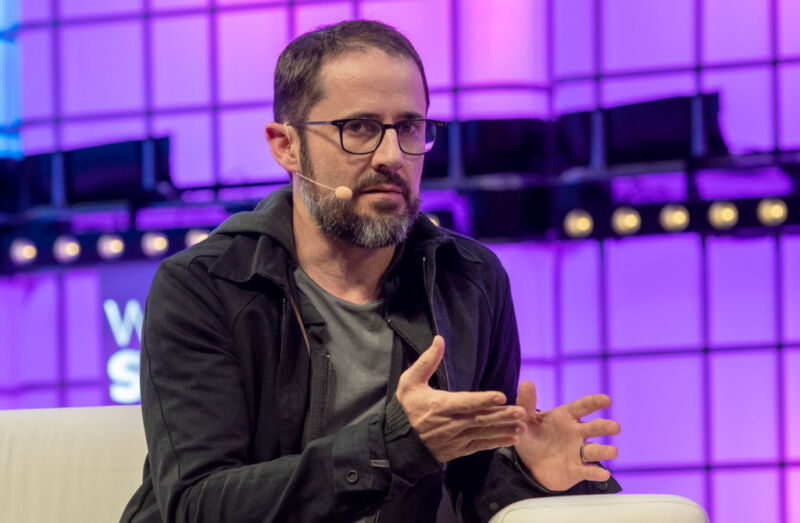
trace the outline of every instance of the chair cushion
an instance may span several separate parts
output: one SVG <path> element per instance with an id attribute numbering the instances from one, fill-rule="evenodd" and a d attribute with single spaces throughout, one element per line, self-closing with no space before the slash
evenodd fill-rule
<path id="1" fill-rule="evenodd" d="M 691 500 L 675 495 L 631 494 L 625 495 L 610 494 L 600 495 L 561 496 L 523 500 L 507 506 L 491 519 L 489 523 L 585 523 L 589 521 L 593 523 L 708 523 L 708 518 L 704 510 Z"/>

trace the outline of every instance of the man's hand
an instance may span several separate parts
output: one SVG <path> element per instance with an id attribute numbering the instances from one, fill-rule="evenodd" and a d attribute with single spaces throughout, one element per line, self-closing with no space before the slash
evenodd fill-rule
<path id="1" fill-rule="evenodd" d="M 598 466 L 585 463 L 581 458 L 581 446 L 587 438 L 618 434 L 620 430 L 619 424 L 613 420 L 597 419 L 584 423 L 579 418 L 610 406 L 611 401 L 608 396 L 600 394 L 588 396 L 545 412 L 536 412 L 536 393 L 534 385 L 528 381 L 524 381 L 518 390 L 517 405 L 524 407 L 527 412 L 527 430 L 516 445 L 517 453 L 539 483 L 548 489 L 558 491 L 567 490 L 582 480 L 603 481 L 610 479 L 610 472 Z M 586 462 L 591 462 L 616 458 L 617 450 L 614 446 L 586 443 L 583 452 Z"/>
<path id="2" fill-rule="evenodd" d="M 445 462 L 480 451 L 518 443 L 520 435 L 525 432 L 526 427 L 522 419 L 526 416 L 525 408 L 505 405 L 506 396 L 498 391 L 464 392 L 450 392 L 433 389 L 427 384 L 444 355 L 444 338 L 436 335 L 431 346 L 407 369 L 400 376 L 396 395 L 410 422 L 432 455 L 440 462 Z"/>

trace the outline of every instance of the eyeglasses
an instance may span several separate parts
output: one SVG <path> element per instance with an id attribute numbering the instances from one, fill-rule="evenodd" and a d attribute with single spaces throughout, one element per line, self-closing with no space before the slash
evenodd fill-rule
<path id="1" fill-rule="evenodd" d="M 292 124 L 296 127 L 312 125 L 334 125 L 339 128 L 340 142 L 342 149 L 347 153 L 359 155 L 370 154 L 377 150 L 381 143 L 387 129 L 395 129 L 397 136 L 398 144 L 402 152 L 411 155 L 422 155 L 430 151 L 433 147 L 438 130 L 446 126 L 445 122 L 426 119 L 413 119 L 405 120 L 392 124 L 385 124 L 374 119 L 357 118 L 326 121 L 314 121 Z"/>

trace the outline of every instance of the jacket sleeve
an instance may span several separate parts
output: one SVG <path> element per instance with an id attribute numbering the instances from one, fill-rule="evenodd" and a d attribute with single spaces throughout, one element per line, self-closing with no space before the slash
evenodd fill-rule
<path id="1" fill-rule="evenodd" d="M 486 522 L 498 511 L 510 504 L 524 499 L 557 495 L 608 493 L 618 492 L 622 489 L 613 478 L 605 482 L 594 482 L 582 481 L 563 493 L 551 491 L 540 485 L 530 473 L 512 448 L 500 448 L 493 451 L 486 451 L 455 460 L 449 464 L 446 473 L 446 482 L 457 513 L 467 522 Z M 481 383 L 481 390 L 502 390 L 511 404 L 515 403 L 520 367 L 520 346 L 515 314 L 507 274 L 498 266 L 498 283 L 496 287 L 496 313 L 493 321 L 490 354 Z"/>
<path id="2" fill-rule="evenodd" d="M 388 493 L 405 485 L 388 467 L 383 415 L 377 415 L 309 443 L 300 454 L 282 456 L 271 461 L 257 462 L 251 457 L 252 409 L 248 409 L 243 383 L 242 365 L 232 347 L 231 323 L 204 268 L 167 261 L 161 266 L 154 279 L 147 304 L 142 349 L 142 404 L 154 494 L 163 520 L 168 522 L 209 521 L 352 521 L 374 511 Z"/>

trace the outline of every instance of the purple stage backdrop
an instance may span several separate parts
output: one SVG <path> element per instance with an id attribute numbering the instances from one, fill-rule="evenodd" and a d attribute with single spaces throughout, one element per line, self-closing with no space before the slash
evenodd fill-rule
<path id="1" fill-rule="evenodd" d="M 19 26 L 12 36 L 19 49 L 21 92 L 19 132 L 24 153 L 31 154 L 158 135 L 172 137 L 172 176 L 179 187 L 287 179 L 267 149 L 262 132 L 272 113 L 272 74 L 277 55 L 291 38 L 313 27 L 350 18 L 376 18 L 396 26 L 413 40 L 425 64 L 432 93 L 430 117 L 444 119 L 538 117 L 699 92 L 720 92 L 722 133 L 733 154 L 800 147 L 800 2 L 793 0 L 108 0 L 21 0 L 18 4 Z M 615 403 L 606 414 L 621 421 L 620 458 L 612 465 L 626 492 L 675 493 L 698 501 L 716 521 L 800 522 L 800 230 L 742 236 L 667 235 L 602 241 L 538 242 L 492 245 L 511 274 L 523 349 L 523 377 L 536 383 L 542 408 L 598 391 L 610 393 Z M 137 402 L 139 337 L 145 296 L 157 262 L 109 263 L 92 267 L 33 272 L 0 278 L 0 409 Z M 781 173 L 767 172 L 741 180 L 730 173 L 706 172 L 697 176 L 698 193 L 704 199 L 783 194 L 792 189 Z M 221 209 L 214 214 L 155 212 L 139 215 L 140 229 L 215 224 L 226 216 Z M 685 176 L 670 173 L 648 178 L 665 200 L 686 196 Z M 447 193 L 427 193 L 425 203 L 430 208 L 449 206 L 464 231 L 466 204 Z M 108 215 L 74 219 L 76 230 L 114 230 L 124 226 L 124 216 Z M 637 179 L 614 182 L 614 201 L 642 201 Z M 229 189 L 221 197 L 262 196 L 262 190 Z M 193 201 L 212 198 L 210 192 L 185 193 Z"/>

